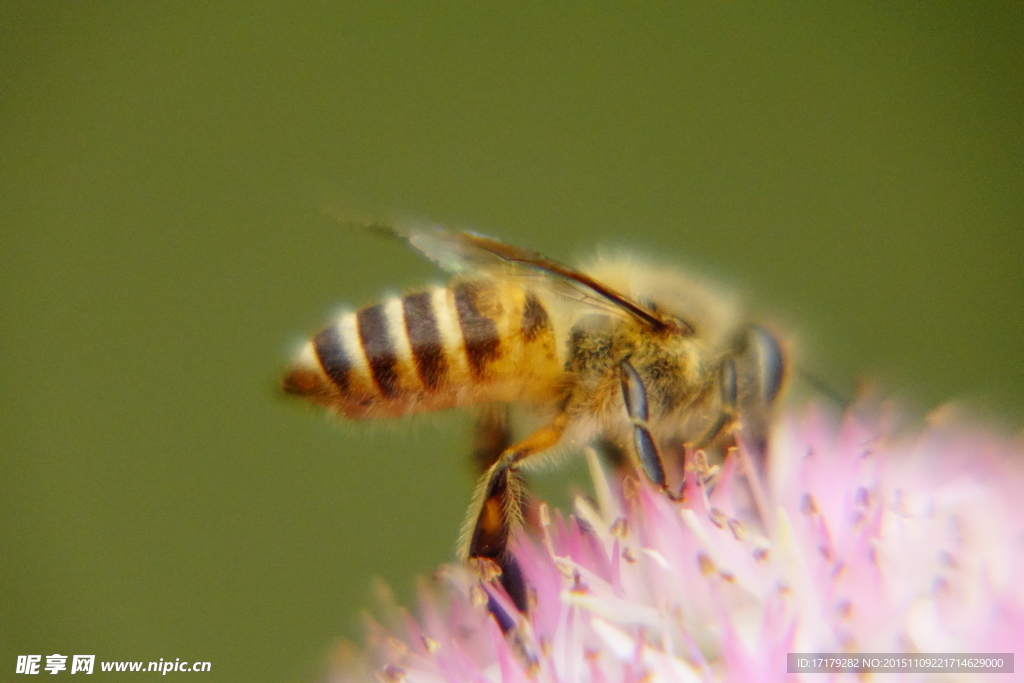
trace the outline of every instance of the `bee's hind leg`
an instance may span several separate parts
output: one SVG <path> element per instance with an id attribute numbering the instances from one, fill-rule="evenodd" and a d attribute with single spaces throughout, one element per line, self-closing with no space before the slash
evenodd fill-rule
<path id="1" fill-rule="evenodd" d="M 553 447 L 560 439 L 565 429 L 566 418 L 563 414 L 525 439 L 505 449 L 480 480 L 464 531 L 459 555 L 468 560 L 485 560 L 494 563 L 501 571 L 500 582 L 519 611 L 525 613 L 528 605 L 526 585 L 518 565 L 508 547 L 514 530 L 521 525 L 523 500 L 525 496 L 525 489 L 520 469 L 524 461 Z M 511 620 L 496 604 L 489 607 L 504 630 L 511 628 Z"/>

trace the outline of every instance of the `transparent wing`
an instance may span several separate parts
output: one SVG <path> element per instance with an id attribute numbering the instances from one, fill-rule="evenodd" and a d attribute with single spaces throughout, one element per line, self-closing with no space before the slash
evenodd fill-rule
<path id="1" fill-rule="evenodd" d="M 390 226 L 374 225 L 373 229 L 382 230 L 405 240 L 445 270 L 456 274 L 469 273 L 495 274 L 504 277 L 531 277 L 529 286 L 537 288 L 593 306 L 610 313 L 631 316 L 657 332 L 666 329 L 669 324 L 645 306 L 632 300 L 602 283 L 581 272 L 532 250 L 506 244 L 498 240 L 471 232 L 447 230 L 436 226 L 418 227 L 404 231 Z"/>

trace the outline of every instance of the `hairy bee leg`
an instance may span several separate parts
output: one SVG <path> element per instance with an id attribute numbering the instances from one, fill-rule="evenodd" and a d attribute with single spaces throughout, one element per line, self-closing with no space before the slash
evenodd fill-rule
<path id="1" fill-rule="evenodd" d="M 474 426 L 472 462 L 479 476 L 486 473 L 497 461 L 501 455 L 512 443 L 508 404 L 487 404 L 479 415 Z M 510 554 L 506 554 L 499 563 L 501 573 L 499 580 L 507 592 L 519 606 L 519 602 L 525 602 L 525 584 L 519 565 Z M 503 633 L 513 629 L 516 620 L 504 610 L 493 596 L 488 596 L 487 609 L 495 618 Z"/>
<path id="2" fill-rule="evenodd" d="M 556 418 L 552 423 L 506 449 L 481 479 L 467 523 L 460 555 L 469 560 L 482 559 L 495 563 L 501 570 L 500 581 L 519 610 L 524 613 L 527 609 L 526 586 L 519 567 L 507 547 L 514 531 L 522 523 L 522 507 L 525 490 L 520 470 L 524 461 L 549 449 L 559 441 L 564 431 L 567 418 L 564 414 Z"/>
<path id="3" fill-rule="evenodd" d="M 661 488 L 666 487 L 666 478 L 661 456 L 648 427 L 649 416 L 646 389 L 638 373 L 627 359 L 620 364 L 620 378 L 625 405 L 633 427 L 634 443 L 638 457 L 645 473 L 650 480 Z"/>
<path id="4" fill-rule="evenodd" d="M 487 472 L 503 453 L 512 443 L 509 415 L 509 406 L 505 404 L 488 404 L 481 412 L 475 424 L 472 457 L 473 464 L 479 474 Z"/>

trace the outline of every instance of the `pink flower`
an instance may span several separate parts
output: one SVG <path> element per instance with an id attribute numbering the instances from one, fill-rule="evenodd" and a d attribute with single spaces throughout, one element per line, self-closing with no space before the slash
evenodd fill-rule
<path id="1" fill-rule="evenodd" d="M 482 585 L 459 565 L 446 565 L 437 573 L 444 590 L 422 589 L 418 619 L 396 609 L 387 628 L 371 623 L 366 653 L 335 670 L 332 680 L 481 681 L 703 681 L 860 680 L 853 674 L 787 674 L 787 653 L 891 652 L 954 653 L 1012 652 L 1024 639 L 1024 444 L 952 418 L 935 418 L 917 434 L 903 434 L 877 415 L 865 419 L 851 412 L 839 424 L 820 409 L 810 408 L 801 415 L 782 416 L 774 435 L 770 466 L 756 507 L 735 454 L 708 483 L 689 473 L 679 502 L 634 477 L 609 481 L 593 453 L 589 455 L 597 502 L 581 497 L 568 517 L 539 508 L 540 530 L 531 537 L 521 533 L 515 552 L 532 591 L 529 616 L 520 616 L 500 588 Z M 519 623 L 504 635 L 486 606 L 490 598 Z M 929 674 L 889 674 L 886 680 L 929 680 Z"/>

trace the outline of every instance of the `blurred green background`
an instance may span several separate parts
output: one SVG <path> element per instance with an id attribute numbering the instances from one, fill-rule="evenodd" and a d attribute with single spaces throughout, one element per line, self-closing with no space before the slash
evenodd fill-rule
<path id="1" fill-rule="evenodd" d="M 96 654 L 99 660 L 211 660 L 203 681 L 314 680 L 337 637 L 356 637 L 373 576 L 383 577 L 408 602 L 416 576 L 449 559 L 473 482 L 465 461 L 468 419 L 455 413 L 391 424 L 341 425 L 276 396 L 276 382 L 292 349 L 337 308 L 443 277 L 409 251 L 341 226 L 321 213 L 326 203 L 343 203 L 371 213 L 412 215 L 479 229 L 569 261 L 601 244 L 625 245 L 697 267 L 753 293 L 756 303 L 796 327 L 807 364 L 842 388 L 872 377 L 920 411 L 959 396 L 987 406 L 1014 429 L 1024 422 L 1024 9 L 1021 3 L 643 4 L 436 5 L 403 3 L 58 3 L 0 2 L 0 543 L 0 680 L 13 679 L 17 654 Z"/>

